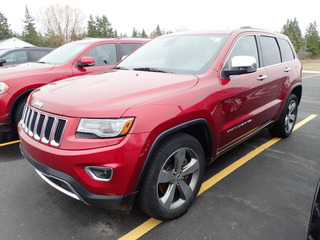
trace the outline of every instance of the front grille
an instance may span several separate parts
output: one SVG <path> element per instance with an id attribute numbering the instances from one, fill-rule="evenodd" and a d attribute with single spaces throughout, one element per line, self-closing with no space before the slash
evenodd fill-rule
<path id="1" fill-rule="evenodd" d="M 57 118 L 37 111 L 31 108 L 26 105 L 23 112 L 22 117 L 22 121 L 21 125 L 25 132 L 31 137 L 46 144 L 49 144 L 56 147 L 60 146 L 60 143 L 66 126 L 67 120 L 61 118 Z"/>

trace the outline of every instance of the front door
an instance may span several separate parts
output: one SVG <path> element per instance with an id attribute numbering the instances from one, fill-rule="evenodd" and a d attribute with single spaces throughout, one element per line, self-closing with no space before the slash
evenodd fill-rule
<path id="1" fill-rule="evenodd" d="M 110 44 L 101 44 L 97 46 L 94 46 L 89 52 L 84 55 L 85 56 L 93 57 L 95 62 L 95 65 L 81 68 L 77 67 L 77 63 L 74 63 L 73 70 L 74 75 L 78 75 L 92 73 L 101 71 L 106 70 L 114 66 L 117 62 L 116 44 L 112 43 L 108 43 Z M 82 58 L 80 56 L 80 58 L 78 61 Z"/>
<path id="2" fill-rule="evenodd" d="M 262 125 L 265 120 L 265 105 L 268 94 L 267 87 L 268 89 L 267 81 L 268 82 L 266 70 L 261 67 L 256 36 L 252 35 L 247 35 L 239 38 L 232 49 L 224 65 L 223 69 L 230 69 L 232 58 L 236 56 L 250 56 L 256 58 L 257 68 L 257 72 L 234 76 L 227 79 L 222 79 L 224 98 L 220 105 L 221 109 L 221 117 L 224 124 L 220 130 L 220 134 L 221 138 L 218 145 L 218 150 L 227 146 L 256 128 Z"/>

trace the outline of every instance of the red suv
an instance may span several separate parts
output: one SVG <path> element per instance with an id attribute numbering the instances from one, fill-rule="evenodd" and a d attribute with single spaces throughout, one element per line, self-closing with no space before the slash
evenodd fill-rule
<path id="1" fill-rule="evenodd" d="M 44 180 L 54 187 L 72 197 L 88 204 L 110 209 L 129 210 L 135 199 L 146 214 L 159 219 L 168 220 L 182 215 L 190 206 L 198 193 L 203 177 L 205 166 L 222 154 L 267 126 L 274 135 L 287 138 L 293 129 L 302 92 L 302 67 L 288 38 L 283 35 L 260 30 L 248 29 L 240 29 L 233 31 L 220 31 L 201 33 L 184 33 L 162 36 L 146 44 L 105 74 L 72 78 L 37 89 L 30 95 L 19 126 L 22 153 Z"/>
<path id="2" fill-rule="evenodd" d="M 74 76 L 86 74 L 108 69 L 113 66 L 122 59 L 122 57 L 129 54 L 137 48 L 148 41 L 147 39 L 88 39 L 65 44 L 42 58 L 36 63 L 28 63 L 15 66 L 0 67 L 0 141 L 5 139 L 10 134 L 14 133 L 16 125 L 21 118 L 22 111 L 29 93 L 36 88 L 52 82 Z"/>

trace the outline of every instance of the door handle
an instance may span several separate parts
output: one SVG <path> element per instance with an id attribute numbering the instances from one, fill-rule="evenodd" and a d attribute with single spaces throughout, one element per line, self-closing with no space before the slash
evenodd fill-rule
<path id="1" fill-rule="evenodd" d="M 292 70 L 290 69 L 292 68 L 288 67 L 284 69 L 284 72 L 288 72 Z"/>
<path id="2" fill-rule="evenodd" d="M 267 75 L 262 75 L 257 78 L 258 81 L 262 81 L 266 79 L 267 79 Z"/>

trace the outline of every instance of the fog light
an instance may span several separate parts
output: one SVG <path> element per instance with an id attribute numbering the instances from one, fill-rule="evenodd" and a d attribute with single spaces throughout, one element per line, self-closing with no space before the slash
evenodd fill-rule
<path id="1" fill-rule="evenodd" d="M 113 173 L 113 169 L 108 167 L 102 167 L 88 166 L 90 167 L 85 167 L 86 172 L 90 175 L 89 176 L 98 181 L 110 181 L 112 177 Z"/>

